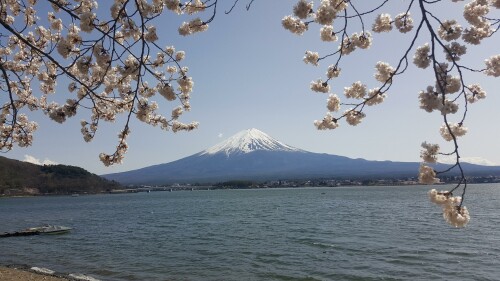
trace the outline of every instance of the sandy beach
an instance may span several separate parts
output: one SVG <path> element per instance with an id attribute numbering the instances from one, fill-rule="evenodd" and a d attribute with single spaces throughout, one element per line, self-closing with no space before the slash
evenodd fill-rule
<path id="1" fill-rule="evenodd" d="M 6 267 L 0 267 L 0 280 L 5 281 L 62 281 L 68 281 L 68 279 L 57 277 L 50 276 L 33 272 L 27 271 L 28 270 Z"/>

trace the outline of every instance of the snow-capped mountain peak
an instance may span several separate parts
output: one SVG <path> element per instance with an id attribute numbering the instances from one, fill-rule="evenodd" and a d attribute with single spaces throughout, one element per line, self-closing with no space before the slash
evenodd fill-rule
<path id="1" fill-rule="evenodd" d="M 257 150 L 280 151 L 301 151 L 301 150 L 287 145 L 272 138 L 265 133 L 257 129 L 254 128 L 242 131 L 234 135 L 222 142 L 212 147 L 205 150 L 200 154 L 209 154 L 224 153 L 229 156 L 231 154 L 249 153 Z"/>

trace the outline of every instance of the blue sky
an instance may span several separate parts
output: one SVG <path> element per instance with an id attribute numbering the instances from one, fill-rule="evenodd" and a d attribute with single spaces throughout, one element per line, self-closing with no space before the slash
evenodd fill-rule
<path id="1" fill-rule="evenodd" d="M 118 172 L 173 161 L 201 151 L 244 129 L 256 128 L 285 143 L 305 150 L 373 160 L 419 161 L 420 143 L 424 141 L 444 143 L 438 133 L 443 119 L 438 113 L 428 113 L 418 108 L 418 92 L 435 83 L 432 74 L 417 68 L 411 64 L 407 72 L 395 81 L 385 102 L 365 111 L 367 117 L 355 128 L 343 122 L 338 129 L 331 131 L 317 131 L 313 125 L 314 119 L 321 119 L 326 112 L 326 95 L 309 91 L 309 84 L 312 80 L 325 77 L 324 73 L 332 61 L 324 61 L 317 67 L 304 64 L 302 58 L 306 50 L 319 51 L 322 55 L 337 48 L 337 43 L 324 43 L 319 40 L 319 25 L 312 25 L 307 33 L 302 36 L 293 35 L 281 27 L 281 18 L 292 13 L 293 1 L 255 1 L 248 12 L 242 5 L 226 16 L 223 11 L 230 8 L 232 1 L 220 1 L 218 15 L 207 32 L 184 38 L 177 34 L 177 28 L 186 18 L 168 13 L 158 20 L 159 45 L 171 45 L 187 53 L 184 62 L 195 82 L 191 103 L 193 109 L 181 117 L 181 122 L 200 121 L 200 126 L 196 131 L 173 133 L 145 125 L 134 118 L 131 129 L 132 133 L 128 140 L 130 147 L 123 164 L 105 168 L 98 159 L 99 152 L 113 153 L 122 120 L 102 126 L 95 140 L 87 145 L 81 137 L 79 121 L 89 115 L 83 111 L 62 125 L 48 120 L 43 115 L 35 114 L 30 118 L 39 122 L 40 127 L 35 136 L 34 146 L 25 149 L 17 147 L 3 156 L 23 160 L 27 156 L 58 163 L 79 166 L 98 174 Z M 500 164 L 498 112 L 497 108 L 500 103 L 499 80 L 481 75 L 468 75 L 467 84 L 480 83 L 488 94 L 486 99 L 470 106 L 466 124 L 469 128 L 468 134 L 460 139 L 461 157 L 477 157 Z M 331 84 L 333 93 L 342 94 L 344 87 L 360 80 L 372 88 L 378 85 L 373 76 L 376 61 L 385 61 L 394 66 L 412 37 L 394 31 L 388 34 L 375 34 L 372 49 L 352 52 L 342 63 L 343 74 Z M 481 68 L 485 59 L 498 53 L 498 36 L 477 47 L 468 49 L 467 60 L 471 66 Z M 460 5 L 446 1 L 447 18 L 453 14 L 461 15 Z M 402 11 L 404 1 L 395 1 L 385 10 L 394 15 Z M 170 114 L 171 106 L 159 103 L 165 114 Z M 371 1 L 361 1 L 363 10 L 368 9 Z M 424 34 L 417 45 L 422 44 L 428 37 Z M 353 28 L 351 33 L 361 31 Z M 444 4 L 435 10 L 442 10 Z"/>

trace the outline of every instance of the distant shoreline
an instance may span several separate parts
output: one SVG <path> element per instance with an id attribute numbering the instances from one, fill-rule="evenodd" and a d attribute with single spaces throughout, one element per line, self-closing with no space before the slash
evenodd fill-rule
<path id="1" fill-rule="evenodd" d="M 193 186 L 185 185 L 174 187 L 147 187 L 141 186 L 125 189 L 119 189 L 111 191 L 95 193 L 76 193 L 71 194 L 63 193 L 39 194 L 33 194 L 19 195 L 21 194 L 12 195 L 0 194 L 0 199 L 5 198 L 29 198 L 51 196 L 49 197 L 56 196 L 75 197 L 93 195 L 111 195 L 137 193 L 161 192 L 184 191 L 201 191 L 224 190 L 246 190 L 251 189 L 255 190 L 262 189 L 293 188 L 332 188 L 355 187 L 365 187 L 390 186 L 394 187 L 415 186 L 424 185 L 416 182 L 408 183 L 393 183 L 386 182 L 378 184 L 369 184 L 365 185 L 360 183 L 355 184 L 335 185 L 337 186 L 325 185 L 278 185 L 270 186 L 266 185 L 240 186 L 227 186 L 215 185 L 211 186 L 207 185 L 201 186 Z M 469 185 L 500 183 L 496 181 L 493 182 L 468 182 Z M 434 186 L 438 186 L 455 184 L 455 182 L 442 182 L 432 185 Z"/>

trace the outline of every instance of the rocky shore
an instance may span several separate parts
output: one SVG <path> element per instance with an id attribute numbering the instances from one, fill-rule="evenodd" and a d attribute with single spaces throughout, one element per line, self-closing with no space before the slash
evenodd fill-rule
<path id="1" fill-rule="evenodd" d="M 33 271 L 26 268 L 6 267 L 0 266 L 0 280 L 5 281 L 17 281 L 21 280 L 26 281 L 66 281 L 71 280 L 65 278 L 53 276 Z"/>

